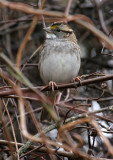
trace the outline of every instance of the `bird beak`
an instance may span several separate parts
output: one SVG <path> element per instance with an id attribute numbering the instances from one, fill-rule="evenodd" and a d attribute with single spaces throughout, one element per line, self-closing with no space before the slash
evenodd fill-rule
<path id="1" fill-rule="evenodd" d="M 49 27 L 44 28 L 42 29 L 48 33 L 51 33 L 51 28 Z"/>

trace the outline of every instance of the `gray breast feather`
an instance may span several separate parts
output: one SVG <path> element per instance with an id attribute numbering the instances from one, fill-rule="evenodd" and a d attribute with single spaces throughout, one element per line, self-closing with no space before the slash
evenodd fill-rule
<path id="1" fill-rule="evenodd" d="M 57 83 L 69 82 L 71 80 L 75 77 L 76 77 L 79 71 L 80 67 L 80 50 L 78 45 L 73 42 L 67 41 L 65 41 L 65 42 L 61 40 L 62 41 L 56 41 L 56 43 L 52 41 L 46 41 L 45 45 L 41 53 L 39 61 L 39 67 L 40 75 L 44 83 L 47 84 L 51 81 L 53 81 Z"/>

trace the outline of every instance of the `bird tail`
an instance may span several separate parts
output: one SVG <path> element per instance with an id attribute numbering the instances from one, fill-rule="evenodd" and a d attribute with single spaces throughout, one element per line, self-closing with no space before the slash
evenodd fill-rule
<path id="1" fill-rule="evenodd" d="M 53 91 L 48 91 L 46 94 L 51 101 L 52 103 L 51 104 L 53 105 L 42 104 L 43 106 L 43 108 L 41 112 L 40 119 L 41 122 L 50 122 L 53 118 L 54 121 L 58 121 L 58 115 L 55 109 L 55 104 L 54 106 L 55 102 L 54 104 L 55 101 L 57 92 L 56 91 L 52 92 Z"/>

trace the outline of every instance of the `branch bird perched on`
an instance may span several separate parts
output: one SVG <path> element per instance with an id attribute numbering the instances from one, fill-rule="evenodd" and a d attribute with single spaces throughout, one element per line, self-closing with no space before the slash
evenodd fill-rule
<path id="1" fill-rule="evenodd" d="M 45 85 L 51 82 L 52 81 L 56 83 L 62 83 L 69 82 L 78 75 L 78 74 L 80 67 L 81 60 L 80 55 L 80 48 L 77 42 L 76 36 L 75 35 L 72 29 L 70 29 L 68 25 L 65 23 L 56 23 L 58 22 L 54 23 L 50 26 L 44 29 L 46 32 L 47 33 L 45 42 L 40 52 L 39 57 L 39 68 L 40 76 Z M 42 112 L 41 116 L 41 120 L 43 120 L 47 118 L 49 113 L 45 112 L 44 113 L 45 108 Z"/>

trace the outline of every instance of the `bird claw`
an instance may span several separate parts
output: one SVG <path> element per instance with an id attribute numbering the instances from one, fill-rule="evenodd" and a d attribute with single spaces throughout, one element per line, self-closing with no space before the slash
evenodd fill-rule
<path id="1" fill-rule="evenodd" d="M 77 81 L 81 84 L 79 85 L 82 85 L 81 78 L 81 76 L 79 76 L 74 78 L 73 77 L 73 82 Z"/>
<path id="2" fill-rule="evenodd" d="M 57 89 L 57 84 L 55 82 L 51 81 L 50 80 L 49 85 L 44 86 L 40 91 L 42 91 L 48 88 L 48 87 L 53 89 L 51 90 L 54 91 L 55 86 Z"/>
<path id="3" fill-rule="evenodd" d="M 57 88 L 57 84 L 55 82 L 51 81 L 49 83 L 49 88 L 53 88 L 52 89 L 53 92 L 55 87 Z"/>

